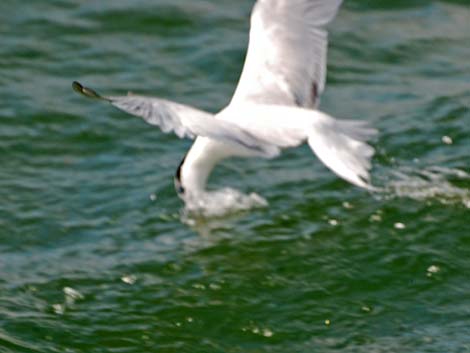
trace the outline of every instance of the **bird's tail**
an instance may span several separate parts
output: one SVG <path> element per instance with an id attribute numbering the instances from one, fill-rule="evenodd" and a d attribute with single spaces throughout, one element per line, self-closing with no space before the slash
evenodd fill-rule
<path id="1" fill-rule="evenodd" d="M 308 135 L 308 143 L 312 150 L 323 163 L 337 175 L 351 183 L 360 187 L 370 189 L 374 189 L 371 185 L 369 171 L 371 167 L 370 160 L 374 154 L 374 148 L 365 142 L 377 134 L 378 131 L 368 126 L 367 122 L 351 120 L 338 120 L 324 114 L 324 119 L 316 120 L 313 127 Z"/>

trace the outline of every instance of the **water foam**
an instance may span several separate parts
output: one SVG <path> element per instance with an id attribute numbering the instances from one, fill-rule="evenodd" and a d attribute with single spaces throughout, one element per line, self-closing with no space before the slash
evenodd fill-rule
<path id="1" fill-rule="evenodd" d="M 470 181 L 470 174 L 462 170 L 442 167 L 434 166 L 418 170 L 411 168 L 402 168 L 393 172 L 394 180 L 388 181 L 384 191 L 390 197 L 405 197 L 421 201 L 428 200 L 430 201 L 435 200 L 443 204 L 461 204 L 470 209 L 470 189 L 456 185 L 460 183 L 468 184 Z"/>
<path id="2" fill-rule="evenodd" d="M 192 197 L 187 197 L 184 199 L 185 203 L 184 213 L 192 216 L 203 217 L 221 217 L 229 214 L 246 211 L 253 209 L 268 207 L 268 202 L 262 197 L 255 193 L 245 194 L 235 189 L 229 188 L 225 188 L 213 191 L 209 191 Z"/>

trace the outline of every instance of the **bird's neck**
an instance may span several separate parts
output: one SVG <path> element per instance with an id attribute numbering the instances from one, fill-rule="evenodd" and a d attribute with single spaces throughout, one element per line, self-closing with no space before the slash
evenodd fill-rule
<path id="1" fill-rule="evenodd" d="M 180 167 L 176 177 L 179 178 L 180 193 L 185 197 L 190 196 L 192 197 L 204 192 L 209 177 L 216 163 L 221 159 L 225 157 L 221 150 L 218 142 L 205 138 L 198 137 L 188 152 Z"/>

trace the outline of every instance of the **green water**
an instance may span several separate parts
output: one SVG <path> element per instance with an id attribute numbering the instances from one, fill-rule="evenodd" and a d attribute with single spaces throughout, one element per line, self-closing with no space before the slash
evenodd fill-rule
<path id="1" fill-rule="evenodd" d="M 318 352 L 470 352 L 470 6 L 468 1 L 370 1 L 348 0 L 331 28 L 328 85 L 321 108 L 333 116 L 369 120 L 380 130 L 373 172 L 374 183 L 386 189 L 384 193 L 370 194 L 339 180 L 312 156 L 308 146 L 288 151 L 277 160 L 229 160 L 218 167 L 210 181 L 211 188 L 230 187 L 264 196 L 270 207 L 217 219 L 202 220 L 180 217 L 183 206 L 174 191 L 172 177 L 190 142 L 177 139 L 107 106 L 78 97 L 71 89 L 71 81 L 79 80 L 106 93 L 123 94 L 129 91 L 164 97 L 215 112 L 229 101 L 242 67 L 247 41 L 248 19 L 253 0 L 119 0 L 95 2 L 72 0 L 0 1 L 0 353 L 45 352 L 303 353 Z"/>

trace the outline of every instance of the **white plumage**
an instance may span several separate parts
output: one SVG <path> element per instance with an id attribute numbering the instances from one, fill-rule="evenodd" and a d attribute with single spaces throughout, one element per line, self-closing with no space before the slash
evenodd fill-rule
<path id="1" fill-rule="evenodd" d="M 282 148 L 296 147 L 305 142 L 325 165 L 342 178 L 360 187 L 370 188 L 369 171 L 374 150 L 364 142 L 377 133 L 364 122 L 338 120 L 318 110 L 319 98 L 324 89 L 326 77 L 327 33 L 324 27 L 335 17 L 342 0 L 257 0 L 252 13 L 249 44 L 245 64 L 235 93 L 229 105 L 218 114 L 213 115 L 191 107 L 161 99 L 138 96 L 108 97 L 99 96 L 96 92 L 75 82 L 73 88 L 90 97 L 105 99 L 120 109 L 143 118 L 149 123 L 158 126 L 165 132 L 172 131 L 180 137 L 197 138 L 178 169 L 175 182 L 178 191 L 183 199 L 193 199 L 204 193 L 208 176 L 215 165 L 222 159 L 233 156 L 259 156 L 269 158 L 277 156 Z"/>
<path id="2" fill-rule="evenodd" d="M 248 100 L 258 103 L 292 105 L 304 107 L 315 107 L 319 95 L 323 92 L 326 78 L 327 32 L 323 27 L 333 19 L 337 12 L 342 0 L 259 0 L 256 4 L 252 14 L 249 44 L 246 60 L 238 87 L 231 103 L 238 103 Z M 316 92 L 313 92 L 313 85 L 316 85 Z"/>

